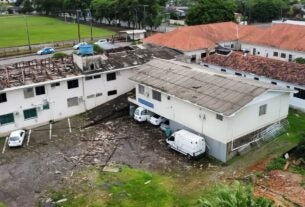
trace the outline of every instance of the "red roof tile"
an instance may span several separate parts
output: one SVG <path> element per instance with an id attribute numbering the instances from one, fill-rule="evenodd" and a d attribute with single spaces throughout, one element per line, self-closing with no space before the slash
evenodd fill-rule
<path id="1" fill-rule="evenodd" d="M 263 76 L 278 80 L 296 84 L 305 86 L 305 65 L 291 62 L 287 62 L 279 60 L 276 60 L 258 56 L 254 56 L 250 55 L 245 56 L 241 53 L 237 52 L 233 52 L 228 56 L 217 54 L 211 55 L 207 57 L 203 58 L 203 62 L 224 67 L 234 69 L 232 70 L 242 71 L 254 74 L 258 76 Z"/>

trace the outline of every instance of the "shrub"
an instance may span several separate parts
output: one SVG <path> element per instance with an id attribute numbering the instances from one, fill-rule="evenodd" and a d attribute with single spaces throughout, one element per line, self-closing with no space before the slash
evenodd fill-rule
<path id="1" fill-rule="evenodd" d="M 268 165 L 267 168 L 268 171 L 277 170 L 283 170 L 284 167 L 286 163 L 286 160 L 284 158 L 280 157 L 276 158 L 275 158 L 272 160 L 271 161 Z"/>
<path id="2" fill-rule="evenodd" d="M 305 161 L 305 134 L 302 134 L 302 139 L 296 148 L 293 152 L 294 156 L 296 156 L 298 158 L 303 158 Z"/>
<path id="3" fill-rule="evenodd" d="M 104 51 L 99 45 L 95 44 L 94 43 L 93 48 L 94 52 L 98 54 L 103 54 L 104 52 Z"/>
<path id="4" fill-rule="evenodd" d="M 53 56 L 54 59 L 62 59 L 68 56 L 68 55 L 64 53 L 58 52 L 59 53 L 55 53 Z"/>
<path id="5" fill-rule="evenodd" d="M 273 205 L 274 204 L 270 201 L 266 199 L 261 197 L 259 198 L 255 198 L 251 187 L 242 185 L 238 182 L 236 182 L 229 186 L 225 185 L 221 185 L 215 188 L 215 189 L 211 194 L 211 195 L 209 199 L 200 199 L 199 202 L 199 206 L 202 207 L 217 207 L 215 206 L 227 207 L 272 207 Z"/>
<path id="6" fill-rule="evenodd" d="M 305 58 L 304 58 L 298 57 L 300 58 L 297 58 L 293 61 L 300 64 L 305 64 Z"/>

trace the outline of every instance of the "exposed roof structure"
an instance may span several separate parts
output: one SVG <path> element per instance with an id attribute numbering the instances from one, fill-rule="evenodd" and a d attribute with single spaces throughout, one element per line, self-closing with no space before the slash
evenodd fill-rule
<path id="1" fill-rule="evenodd" d="M 176 61 L 170 61 L 155 59 L 140 67 L 136 75 L 130 78 L 135 82 L 146 85 L 183 100 L 187 101 L 225 116 L 230 116 L 245 106 L 257 97 L 270 90 L 277 90 L 285 92 L 290 92 L 289 90 L 280 88 L 270 84 L 264 84 L 256 81 L 252 81 L 247 79 L 204 72 L 204 69 L 197 69 L 192 65 L 180 63 Z"/>
<path id="2" fill-rule="evenodd" d="M 260 28 L 252 26 L 241 26 L 233 22 L 226 22 L 222 23 L 218 23 L 202 25 L 180 27 L 170 32 L 162 34 L 157 34 L 144 39 L 144 42 L 155 45 L 163 46 L 175 49 L 182 51 L 194 51 L 196 50 L 212 48 L 216 46 L 218 42 L 233 41 L 245 36 L 245 35 L 252 34 L 254 31 L 261 30 Z"/>
<path id="3" fill-rule="evenodd" d="M 295 84 L 301 85 L 305 86 L 305 65 L 291 62 L 287 62 L 279 60 L 272 59 L 264 57 L 249 55 L 243 55 L 243 53 L 235 52 L 230 53 L 232 54 L 226 55 L 215 54 L 207 57 L 203 58 L 203 62 L 228 68 L 232 69 L 246 72 L 254 74 L 258 76 L 263 76 L 274 79 Z"/>

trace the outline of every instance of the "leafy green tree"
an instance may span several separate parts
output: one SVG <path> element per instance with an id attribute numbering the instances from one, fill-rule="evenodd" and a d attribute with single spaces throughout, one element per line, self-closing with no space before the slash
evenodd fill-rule
<path id="1" fill-rule="evenodd" d="M 63 10 L 63 0 L 33 0 L 32 2 L 36 10 L 37 11 L 42 13 L 43 12 L 48 15 L 50 13 L 55 12 L 59 12 Z"/>
<path id="2" fill-rule="evenodd" d="M 293 61 L 300 64 L 305 64 L 305 58 L 304 58 L 298 57 L 300 58 L 297 58 Z"/>
<path id="3" fill-rule="evenodd" d="M 24 0 L 21 6 L 22 6 L 21 13 L 30 13 L 34 10 L 32 4 L 30 0 Z"/>
<path id="4" fill-rule="evenodd" d="M 273 207 L 273 203 L 270 201 L 264 198 L 255 198 L 252 191 L 251 187 L 242 185 L 238 182 L 234 182 L 231 186 L 227 186 L 223 185 L 217 187 L 210 197 L 211 198 L 205 199 L 204 198 L 199 200 L 200 207 Z"/>
<path id="5" fill-rule="evenodd" d="M 198 2 L 192 6 L 189 10 L 186 20 L 187 25 L 193 25 L 211 23 L 219 22 L 234 21 L 235 19 L 234 13 L 236 10 L 236 5 L 234 0 L 198 0 Z"/>
<path id="6" fill-rule="evenodd" d="M 279 19 L 281 16 L 282 6 L 284 5 L 279 4 L 279 1 L 271 0 L 258 0 L 254 6 L 253 5 L 252 14 L 252 18 L 257 21 L 260 22 L 270 22 L 275 19 Z"/>

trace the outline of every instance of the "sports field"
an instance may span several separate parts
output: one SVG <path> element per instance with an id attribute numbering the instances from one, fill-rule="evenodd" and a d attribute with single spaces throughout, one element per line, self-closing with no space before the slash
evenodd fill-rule
<path id="1" fill-rule="evenodd" d="M 71 40 L 78 40 L 77 24 L 71 23 L 66 23 L 60 20 L 52 18 L 36 16 L 27 16 L 28 25 L 30 36 L 31 44 L 50 43 L 58 41 Z M 26 25 L 24 16 L 0 16 L 0 48 L 7 47 L 20 46 L 27 45 L 27 40 Z M 106 29 L 98 28 L 93 28 L 93 36 L 100 38 L 110 36 L 115 33 Z M 81 38 L 90 37 L 90 27 L 85 25 L 81 25 L 80 30 Z"/>

